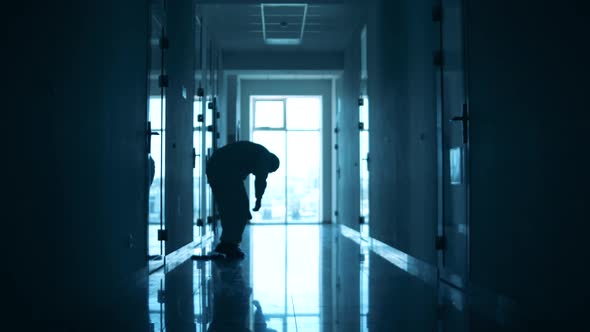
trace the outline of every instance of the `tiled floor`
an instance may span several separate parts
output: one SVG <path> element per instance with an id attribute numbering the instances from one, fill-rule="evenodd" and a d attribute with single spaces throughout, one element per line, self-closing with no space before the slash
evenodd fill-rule
<path id="1" fill-rule="evenodd" d="M 362 238 L 360 234 L 344 227 L 325 225 L 254 225 L 247 228 L 242 246 L 247 253 L 246 259 L 235 263 L 186 261 L 170 271 L 159 270 L 149 276 L 149 309 L 154 331 L 279 331 L 283 332 L 408 331 L 469 331 L 466 310 L 453 301 L 441 297 L 440 289 L 426 272 L 414 273 L 420 269 L 411 259 L 375 240 Z"/>

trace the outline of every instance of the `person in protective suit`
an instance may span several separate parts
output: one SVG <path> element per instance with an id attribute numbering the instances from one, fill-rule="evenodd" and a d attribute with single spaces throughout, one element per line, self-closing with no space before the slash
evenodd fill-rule
<path id="1" fill-rule="evenodd" d="M 243 258 L 244 254 L 239 247 L 245 227 L 252 217 L 249 208 L 249 199 L 244 186 L 244 181 L 250 173 L 255 176 L 255 192 L 256 202 L 253 211 L 258 211 L 261 206 L 261 201 L 267 185 L 266 181 L 268 174 L 278 170 L 280 162 L 277 156 L 270 152 L 262 145 L 247 141 L 238 141 L 224 146 L 215 151 L 207 162 L 206 169 L 207 178 L 217 204 L 218 211 L 221 219 L 222 232 L 219 243 L 214 251 L 225 255 L 229 258 Z"/>

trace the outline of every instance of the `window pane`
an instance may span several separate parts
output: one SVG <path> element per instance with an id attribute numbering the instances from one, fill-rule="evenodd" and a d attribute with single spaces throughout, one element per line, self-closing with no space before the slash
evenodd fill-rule
<path id="1" fill-rule="evenodd" d="M 162 102 L 165 106 L 165 100 L 163 101 L 158 97 L 150 97 L 149 102 L 149 121 L 151 122 L 151 126 L 152 130 L 158 130 L 162 129 L 162 122 L 161 124 L 162 116 Z"/>
<path id="2" fill-rule="evenodd" d="M 255 119 L 254 123 L 255 127 L 259 128 L 263 127 L 268 128 L 284 128 L 284 112 L 283 108 L 284 102 L 279 100 L 255 100 Z"/>
<path id="3" fill-rule="evenodd" d="M 321 110 L 321 97 L 289 97 L 287 100 L 287 129 L 296 130 L 320 130 Z"/>
<path id="4" fill-rule="evenodd" d="M 252 222 L 284 222 L 286 206 L 285 197 L 285 139 L 285 131 L 254 131 L 253 136 L 253 141 L 263 145 L 271 152 L 275 154 L 279 158 L 281 165 L 277 171 L 270 173 L 267 179 L 267 186 L 261 202 L 261 208 L 259 212 L 252 212 L 253 217 Z M 250 175 L 250 192 L 251 206 L 254 206 L 255 201 L 254 182 L 255 177 Z"/>
<path id="5" fill-rule="evenodd" d="M 320 222 L 319 212 L 320 194 L 320 178 L 319 174 L 320 168 L 320 135 L 319 131 L 296 131 L 292 132 L 287 132 L 287 147 L 288 155 L 286 168 L 288 173 L 287 182 L 288 212 L 288 221 L 301 222 Z"/>

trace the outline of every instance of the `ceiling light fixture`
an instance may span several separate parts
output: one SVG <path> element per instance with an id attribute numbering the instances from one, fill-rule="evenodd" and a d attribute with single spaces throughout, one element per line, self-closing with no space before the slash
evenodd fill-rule
<path id="1" fill-rule="evenodd" d="M 261 3 L 261 15 L 262 25 L 263 39 L 266 44 L 271 45 L 298 45 L 302 43 L 305 27 L 307 14 L 308 4 L 273 4 Z M 275 8 L 279 7 L 302 8 L 302 17 L 300 33 L 298 38 L 280 38 L 268 37 L 267 34 L 266 25 L 265 8 Z M 284 29 L 289 25 L 286 21 L 280 22 L 280 27 Z"/>

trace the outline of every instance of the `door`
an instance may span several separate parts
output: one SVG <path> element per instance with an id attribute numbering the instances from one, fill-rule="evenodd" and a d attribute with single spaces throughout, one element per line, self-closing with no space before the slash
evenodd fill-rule
<path id="1" fill-rule="evenodd" d="M 166 69 L 164 60 L 166 48 L 165 10 L 162 1 L 154 1 L 150 7 L 150 58 L 148 96 L 148 108 L 147 112 L 148 122 L 148 161 L 150 178 L 148 179 L 149 191 L 147 233 L 147 251 L 150 271 L 164 264 L 165 234 L 165 170 L 166 106 Z"/>
<path id="2" fill-rule="evenodd" d="M 441 30 L 442 64 L 441 69 L 442 112 L 441 116 L 442 142 L 442 217 L 438 245 L 441 250 L 441 258 L 439 262 L 442 280 L 460 289 L 465 288 L 469 280 L 469 222 L 468 199 L 469 175 L 468 163 L 469 159 L 469 119 L 466 88 L 464 44 L 463 1 L 459 0 L 442 0 Z"/>

